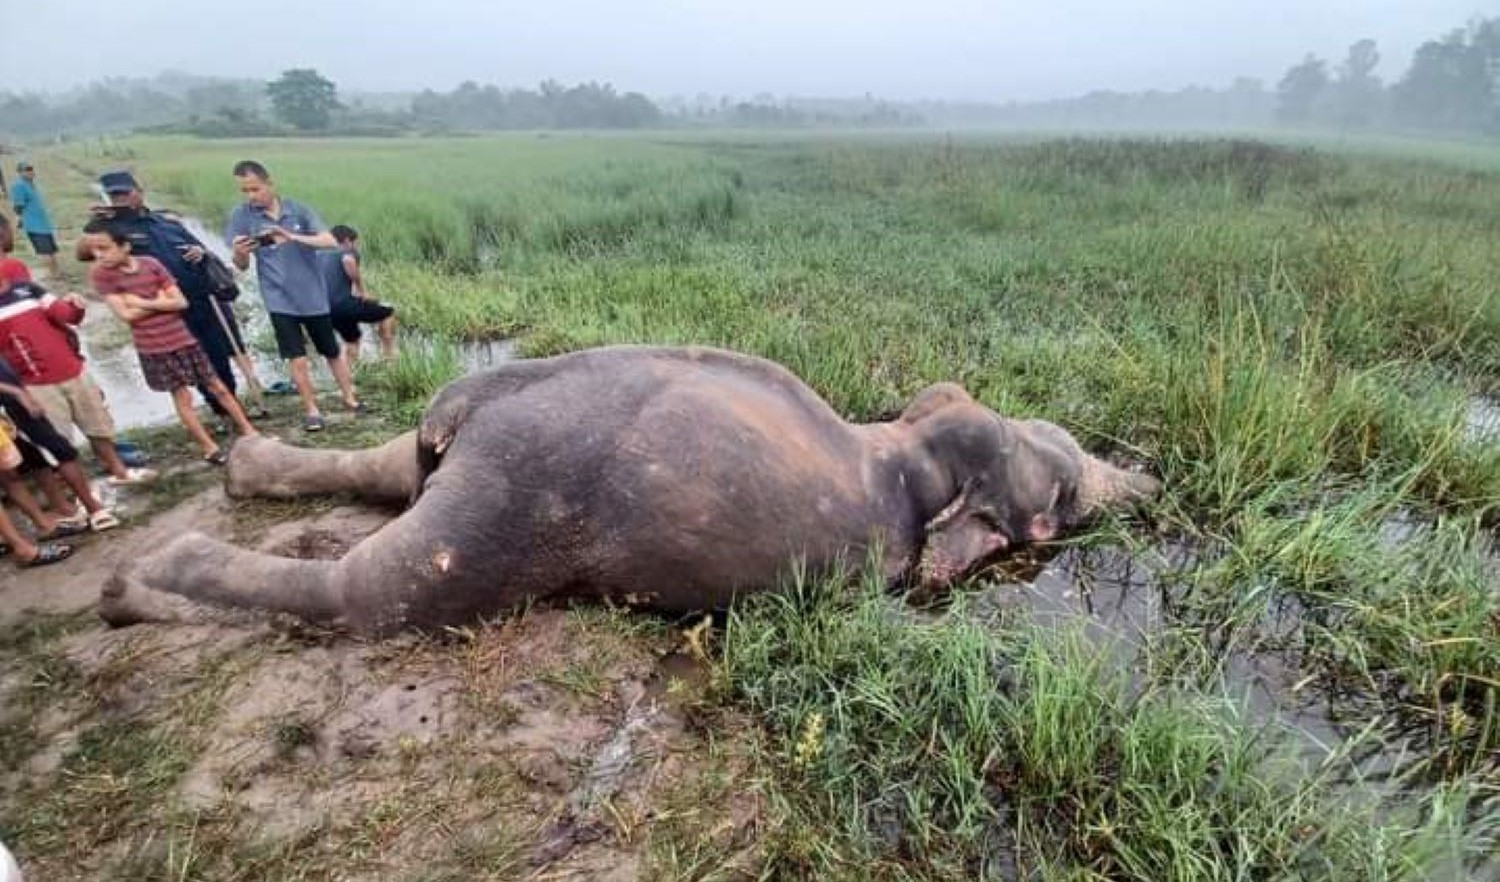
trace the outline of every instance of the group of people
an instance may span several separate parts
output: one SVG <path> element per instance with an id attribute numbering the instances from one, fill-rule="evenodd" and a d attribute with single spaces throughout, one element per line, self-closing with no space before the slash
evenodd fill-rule
<path id="1" fill-rule="evenodd" d="M 0 216 L 0 489 L 35 526 L 35 539 L 25 536 L 0 506 L 0 553 L 27 567 L 65 560 L 73 550 L 58 539 L 117 526 L 118 518 L 95 497 L 70 436 L 84 436 L 112 485 L 153 481 L 154 471 L 125 464 L 116 442 L 114 422 L 100 388 L 87 371 L 77 331 L 88 304 L 75 293 L 56 295 L 33 280 L 26 265 L 10 256 L 16 240 L 8 222 Z M 223 465 L 226 453 L 198 418 L 190 389 L 197 388 L 212 410 L 241 437 L 258 433 L 238 396 L 232 361 L 247 365 L 242 336 L 229 302 L 239 293 L 232 273 L 174 216 L 149 209 L 143 188 L 130 172 L 113 171 L 98 179 L 109 203 L 95 206 L 75 250 L 78 260 L 93 263 L 88 279 L 94 291 L 129 329 L 147 387 L 171 395 L 177 415 L 210 464 Z M 245 271 L 253 264 L 279 350 L 301 400 L 305 431 L 324 428 L 307 358 L 307 340 L 326 361 L 346 409 L 363 413 L 350 370 L 366 323 L 377 326 L 383 355 L 394 356 L 395 310 L 369 296 L 361 274 L 357 231 L 343 224 L 330 230 L 308 206 L 280 196 L 265 166 L 246 160 L 232 169 L 245 201 L 232 212 L 225 233 L 234 266 Z M 22 229 L 53 280 L 60 279 L 56 236 L 29 162 L 22 162 L 9 195 Z M 34 497 L 26 479 L 33 479 L 46 504 Z"/>

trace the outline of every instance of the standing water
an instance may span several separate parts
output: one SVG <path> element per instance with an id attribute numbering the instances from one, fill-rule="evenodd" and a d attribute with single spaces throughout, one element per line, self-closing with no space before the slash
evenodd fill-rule
<path id="1" fill-rule="evenodd" d="M 100 305 L 89 309 L 80 335 L 89 372 L 101 388 L 118 428 L 125 429 L 169 423 L 176 419 L 171 396 L 151 390 L 145 384 L 134 347 L 130 345 L 128 332 L 108 310 Z M 268 321 L 255 293 L 254 273 L 235 273 L 242 292 L 236 303 L 223 305 L 237 317 L 251 358 L 261 382 L 267 384 L 278 378 L 278 367 L 248 344 L 260 328 Z M 183 218 L 183 225 L 213 253 L 231 267 L 229 253 L 223 242 L 195 218 Z"/>
<path id="2" fill-rule="evenodd" d="M 141 374 L 135 350 L 128 342 L 128 333 L 107 309 L 97 307 L 89 309 L 81 336 L 89 372 L 99 384 L 120 430 L 170 423 L 176 419 L 171 396 L 148 389 Z M 248 272 L 234 272 L 242 294 L 233 304 L 224 304 L 238 319 L 248 354 L 263 387 L 288 378 L 278 358 L 255 347 L 254 340 L 268 335 L 269 319 L 260 298 L 253 266 Z M 515 358 L 511 341 L 501 340 L 452 344 L 466 373 L 485 370 Z M 222 238 L 196 217 L 181 217 L 183 226 L 232 269 L 231 254 Z M 431 337 L 416 333 L 402 333 L 401 346 L 431 347 Z M 248 393 L 248 385 L 236 364 L 242 401 Z M 315 377 L 327 372 L 315 367 Z"/>
<path id="3" fill-rule="evenodd" d="M 1472 443 L 1500 443 L 1500 400 L 1487 397 L 1475 397 L 1470 400 L 1467 412 L 1466 423 L 1466 436 Z"/>

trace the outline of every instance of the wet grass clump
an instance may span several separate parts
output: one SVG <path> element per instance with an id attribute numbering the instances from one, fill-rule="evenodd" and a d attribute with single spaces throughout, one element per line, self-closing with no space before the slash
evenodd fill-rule
<path id="1" fill-rule="evenodd" d="M 785 595 L 758 598 L 730 617 L 723 660 L 732 695 L 758 712 L 773 733 L 767 761 L 779 776 L 771 797 L 778 822 L 770 844 L 771 865 L 789 878 L 876 879 L 1000 878 L 1186 880 L 1253 878 L 1384 879 L 1442 878 L 1483 860 L 1495 843 L 1493 828 L 1467 829 L 1463 789 L 1435 792 L 1426 800 L 1389 801 L 1360 784 L 1348 758 L 1337 750 L 1309 761 L 1290 731 L 1246 720 L 1234 702 L 1216 694 L 1129 680 L 1093 642 L 1073 633 L 995 630 L 957 609 L 936 620 L 915 623 L 879 585 L 867 581 L 852 589 L 837 581 L 803 581 Z"/>
<path id="2" fill-rule="evenodd" d="M 394 359 L 360 365 L 358 384 L 380 409 L 383 417 L 399 429 L 415 428 L 432 397 L 446 384 L 465 373 L 457 348 L 449 343 L 439 341 L 430 343 L 408 345 L 402 348 Z"/>

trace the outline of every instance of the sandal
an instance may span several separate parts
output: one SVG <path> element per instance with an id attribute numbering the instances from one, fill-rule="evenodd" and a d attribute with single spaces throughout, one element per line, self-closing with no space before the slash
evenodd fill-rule
<path id="1" fill-rule="evenodd" d="M 128 486 L 148 483 L 155 480 L 159 475 L 155 470 L 147 468 L 127 468 L 125 478 L 110 476 L 106 479 L 111 486 Z"/>
<path id="2" fill-rule="evenodd" d="M 120 522 L 117 516 L 108 509 L 102 509 L 89 515 L 89 526 L 95 532 L 103 532 L 119 526 Z"/>
<path id="3" fill-rule="evenodd" d="M 80 527 L 86 529 L 89 525 L 89 516 L 86 510 L 81 506 L 75 506 L 75 514 L 67 517 L 58 518 L 57 522 L 59 526 Z"/>
<path id="4" fill-rule="evenodd" d="M 87 533 L 90 525 L 86 521 L 82 523 L 72 520 L 59 520 L 54 528 L 46 533 L 37 535 L 37 540 L 42 542 L 71 537 Z"/>
<path id="5" fill-rule="evenodd" d="M 49 565 L 63 561 L 70 557 L 73 552 L 72 546 L 58 543 L 45 543 L 37 546 L 38 550 L 37 556 L 27 561 L 17 561 L 18 566 L 24 568 L 30 568 Z"/>
<path id="6" fill-rule="evenodd" d="M 212 465 L 221 466 L 227 462 L 227 455 L 222 448 L 202 457 L 204 461 Z"/>

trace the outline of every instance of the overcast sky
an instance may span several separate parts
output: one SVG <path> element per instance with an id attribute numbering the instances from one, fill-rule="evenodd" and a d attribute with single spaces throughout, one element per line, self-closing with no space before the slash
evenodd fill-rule
<path id="1" fill-rule="evenodd" d="M 1404 69 L 1415 46 L 1496 8 L 1497 0 L 905 0 L 552 0 L 525 3 L 452 0 L 128 0 L 0 0 L 6 62 L 0 90 L 58 90 L 106 75 L 147 75 L 171 68 L 206 74 L 267 78 L 290 66 L 314 66 L 348 90 L 448 89 L 466 78 L 508 86 L 533 86 L 543 78 L 602 81 L 655 96 L 760 93 L 834 97 L 941 98 L 998 101 L 1064 97 L 1102 88 L 1121 90 L 1226 84 L 1237 75 L 1259 76 L 1271 84 L 1308 50 L 1337 60 L 1355 39 L 1373 37 L 1384 54 L 1379 72 L 1389 81 Z"/>

